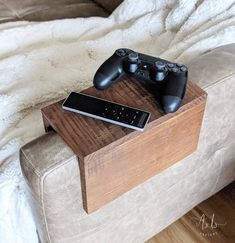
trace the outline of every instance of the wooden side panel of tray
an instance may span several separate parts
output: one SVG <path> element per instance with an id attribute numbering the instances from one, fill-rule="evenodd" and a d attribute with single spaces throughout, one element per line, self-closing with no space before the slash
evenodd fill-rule
<path id="1" fill-rule="evenodd" d="M 83 178 L 84 191 L 86 191 L 84 206 L 87 212 L 91 212 L 97 209 L 138 185 L 153 176 L 167 168 L 195 151 L 197 147 L 201 124 L 204 111 L 204 103 L 199 102 L 175 118 L 155 126 L 154 124 L 147 131 L 132 139 L 119 145 L 114 144 L 108 148 L 102 149 L 84 158 L 83 169 L 85 175 Z"/>
<path id="2" fill-rule="evenodd" d="M 196 85 L 189 81 L 183 105 L 176 113 L 165 115 L 157 104 L 153 95 L 141 85 L 133 80 L 125 80 L 105 91 L 99 91 L 91 87 L 83 92 L 149 111 L 151 112 L 151 118 L 149 123 L 144 132 L 139 132 L 106 123 L 69 112 L 65 111 L 61 108 L 62 100 L 43 109 L 42 110 L 45 128 L 51 127 L 59 134 L 78 156 L 79 160 L 83 198 L 84 209 L 89 213 L 93 212 L 119 196 L 187 156 L 196 150 L 198 142 L 206 100 L 206 93 Z"/>

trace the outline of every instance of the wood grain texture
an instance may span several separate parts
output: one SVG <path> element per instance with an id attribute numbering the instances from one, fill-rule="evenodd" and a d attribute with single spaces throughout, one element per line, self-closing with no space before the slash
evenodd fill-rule
<path id="1" fill-rule="evenodd" d="M 214 243 L 234 243 L 235 241 L 235 181 L 228 186 L 210 198 L 201 203 L 190 211 L 185 215 L 181 218 L 169 226 L 158 234 L 147 241 L 146 243 Z"/>
<path id="2" fill-rule="evenodd" d="M 200 132 L 200 129 L 206 101 L 206 93 L 193 83 L 188 82 L 185 98 L 182 107 L 176 112 L 172 114 L 164 114 L 157 102 L 154 93 L 134 79 L 125 79 L 106 90 L 100 91 L 92 87 L 82 92 L 92 95 L 148 111 L 151 113 L 150 120 L 144 132 L 140 132 L 107 123 L 63 110 L 61 106 L 63 101 L 60 101 L 42 109 L 42 111 L 45 127 L 50 126 L 59 134 L 78 156 L 81 173 L 81 180 L 83 196 L 84 208 L 88 213 L 92 212 L 158 173 L 170 166 L 191 153 L 196 149 Z"/>

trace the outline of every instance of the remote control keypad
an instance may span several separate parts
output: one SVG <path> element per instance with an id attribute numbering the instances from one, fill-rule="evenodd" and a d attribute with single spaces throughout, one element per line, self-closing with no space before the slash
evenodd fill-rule
<path id="1" fill-rule="evenodd" d="M 102 111 L 102 116 L 105 118 L 110 119 L 124 123 L 133 125 L 137 125 L 138 124 L 140 119 L 141 119 L 142 111 L 141 112 L 128 107 L 125 107 L 117 105 L 113 105 L 111 106 L 107 106 L 105 107 L 103 113 Z"/>

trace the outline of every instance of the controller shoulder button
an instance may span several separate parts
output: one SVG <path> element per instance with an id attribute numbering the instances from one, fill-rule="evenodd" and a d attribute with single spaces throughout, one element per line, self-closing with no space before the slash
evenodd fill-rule
<path id="1" fill-rule="evenodd" d="M 117 49 L 115 52 L 116 55 L 121 56 L 125 56 L 127 54 L 125 50 L 126 49 Z"/>

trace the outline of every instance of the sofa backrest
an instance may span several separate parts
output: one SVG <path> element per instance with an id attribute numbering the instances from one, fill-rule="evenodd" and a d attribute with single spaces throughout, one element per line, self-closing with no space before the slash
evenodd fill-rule
<path id="1" fill-rule="evenodd" d="M 11 21 L 23 20 L 36 21 L 44 21 L 56 19 L 68 18 L 83 17 L 96 16 L 100 16 L 104 17 L 109 15 L 123 0 L 111 0 L 113 1 L 106 0 L 102 1 L 102 0 L 50 0 L 51 1 L 45 0 L 2 0 L 0 3 L 0 23 Z"/>

